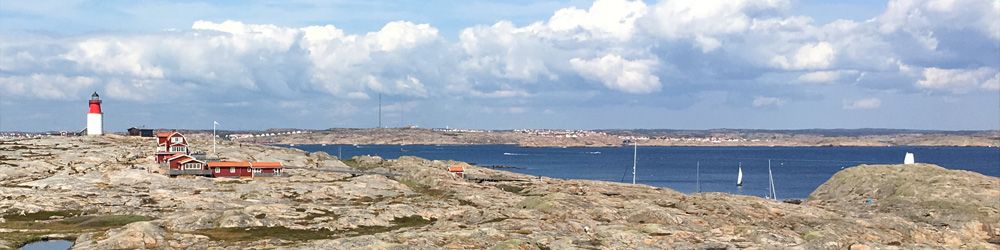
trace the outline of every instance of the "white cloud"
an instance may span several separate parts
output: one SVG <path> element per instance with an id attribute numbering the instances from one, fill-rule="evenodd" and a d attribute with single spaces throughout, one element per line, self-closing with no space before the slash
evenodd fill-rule
<path id="1" fill-rule="evenodd" d="M 786 56 L 782 55 L 777 56 L 772 59 L 772 62 L 777 66 L 784 69 L 824 69 L 830 67 L 833 63 L 836 51 L 830 43 L 826 42 L 819 42 L 812 44 L 805 44 L 800 47 L 789 60 Z"/>
<path id="2" fill-rule="evenodd" d="M 422 98 L 445 96 L 503 98 L 534 98 L 548 94 L 591 96 L 611 91 L 638 94 L 659 92 L 667 79 L 687 88 L 678 91 L 702 91 L 708 88 L 728 88 L 730 84 L 750 82 L 760 88 L 770 88 L 774 81 L 817 83 L 845 82 L 857 77 L 890 79 L 878 86 L 858 84 L 861 88 L 901 89 L 924 88 L 935 94 L 963 94 L 975 89 L 997 89 L 1000 84 L 997 69 L 1000 63 L 980 50 L 965 50 L 953 40 L 988 46 L 1000 40 L 1000 22 L 995 22 L 1000 5 L 986 0 L 963 0 L 891 1 L 884 13 L 868 21 L 837 20 L 826 24 L 814 24 L 811 17 L 788 15 L 789 0 L 730 0 L 688 1 L 666 0 L 648 4 L 642 1 L 598 0 L 587 8 L 568 7 L 554 12 L 551 16 L 520 26 L 508 20 L 489 25 L 463 28 L 455 41 L 444 38 L 435 26 L 404 21 L 392 21 L 375 31 L 351 34 L 333 25 L 298 27 L 230 21 L 195 21 L 189 29 L 135 34 L 121 33 L 86 34 L 57 37 L 0 35 L 0 77 L 28 79 L 35 75 L 91 78 L 90 88 L 109 91 L 126 100 L 161 102 L 167 96 L 147 94 L 151 88 L 166 88 L 296 98 L 317 93 L 348 100 L 367 100 L 375 93 Z M 3 86 L 25 97 L 63 98 L 64 80 L 32 87 L 23 84 Z M 942 34 L 961 34 L 963 39 L 941 39 Z M 577 83 L 578 76 L 601 84 Z M 953 65 L 978 65 L 974 68 L 957 68 Z"/>
<path id="3" fill-rule="evenodd" d="M 834 83 L 839 81 L 846 77 L 850 77 L 852 76 L 856 77 L 859 75 L 857 71 L 851 70 L 838 70 L 834 71 L 818 71 L 810 72 L 802 74 L 797 78 L 800 82 L 811 83 Z"/>
<path id="4" fill-rule="evenodd" d="M 56 100 L 67 100 L 78 99 L 82 96 L 89 96 L 89 92 L 97 89 L 91 89 L 95 85 L 96 79 L 89 77 L 75 76 L 77 77 L 69 77 L 62 75 L 33 74 L 26 76 L 0 76 L 0 90 L 3 90 L 4 94 L 20 97 Z"/>
<path id="5" fill-rule="evenodd" d="M 865 99 L 860 99 L 852 101 L 845 101 L 843 108 L 846 109 L 872 109 L 880 107 L 882 103 L 881 99 L 875 98 L 863 98 Z"/>
<path id="6" fill-rule="evenodd" d="M 984 67 L 976 69 L 945 69 L 930 67 L 932 68 L 925 68 L 922 73 L 923 78 L 915 83 L 918 88 L 933 90 L 942 90 L 957 93 L 964 93 L 976 88 L 995 89 L 997 79 L 1000 74 L 997 70 Z"/>
<path id="7" fill-rule="evenodd" d="M 645 59 L 635 60 L 627 60 L 616 54 L 609 54 L 600 58 L 596 58 L 588 60 L 577 58 L 570 59 L 570 63 L 575 71 L 583 77 L 589 79 L 599 81 L 608 88 L 629 93 L 649 93 L 659 91 L 661 87 L 659 78 L 652 74 L 658 63 L 654 60 Z"/>
<path id="8" fill-rule="evenodd" d="M 590 37 L 611 37 L 621 40 L 625 40 L 630 39 L 635 31 L 635 21 L 646 14 L 646 4 L 641 1 L 621 0 L 596 0 L 592 5 L 589 10 L 583 10 L 572 7 L 561 9 L 555 12 L 546 25 L 553 31 L 558 32 L 572 32 L 576 29 L 587 30 Z"/>
<path id="9" fill-rule="evenodd" d="M 753 107 L 764 108 L 773 108 L 783 106 L 786 102 L 785 100 L 777 97 L 758 96 L 753 99 L 752 104 Z"/>
<path id="10" fill-rule="evenodd" d="M 656 35 L 670 39 L 676 39 L 700 37 L 704 41 L 710 41 L 716 35 L 740 33 L 745 31 L 754 23 L 754 18 L 749 13 L 757 11 L 781 9 L 787 7 L 790 2 L 782 0 L 707 0 L 703 1 L 662 1 L 652 7 L 650 18 L 645 25 Z"/>

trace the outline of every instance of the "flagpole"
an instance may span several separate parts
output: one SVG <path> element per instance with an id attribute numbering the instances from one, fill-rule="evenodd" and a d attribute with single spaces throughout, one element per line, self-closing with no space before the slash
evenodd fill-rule
<path id="1" fill-rule="evenodd" d="M 217 155 L 216 146 L 216 125 L 218 124 L 217 121 L 213 121 L 213 155 Z"/>

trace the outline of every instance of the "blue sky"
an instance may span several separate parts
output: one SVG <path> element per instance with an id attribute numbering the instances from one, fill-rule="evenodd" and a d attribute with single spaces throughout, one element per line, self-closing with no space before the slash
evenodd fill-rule
<path id="1" fill-rule="evenodd" d="M 820 128 L 1000 129 L 1000 5 L 990 0 L 867 1 L 761 0 L 700 1 L 292 1 L 48 1 L 0 1 L 0 131 L 78 130 L 84 127 L 87 97 L 95 90 L 104 96 L 107 129 L 120 130 L 134 125 L 158 128 L 210 128 L 214 119 L 232 129 L 362 127 L 375 127 L 378 95 L 383 96 L 383 123 L 388 126 L 499 128 L 762 128 L 767 129 Z"/>

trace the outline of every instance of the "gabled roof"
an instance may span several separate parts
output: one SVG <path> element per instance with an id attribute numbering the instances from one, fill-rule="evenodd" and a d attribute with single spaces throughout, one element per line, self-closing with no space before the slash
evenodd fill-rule
<path id="1" fill-rule="evenodd" d="M 177 135 L 184 136 L 182 134 L 176 131 L 171 131 L 167 132 L 160 132 L 156 134 L 156 137 L 161 138 L 167 138 L 172 137 L 176 134 Z"/>
<path id="2" fill-rule="evenodd" d="M 196 159 L 194 158 L 190 158 L 179 161 L 179 164 L 185 164 L 193 161 L 195 162 L 199 162 L 204 164 L 204 162 Z"/>
<path id="3" fill-rule="evenodd" d="M 194 159 L 194 158 L 186 154 L 181 153 L 177 153 L 166 160 L 168 161 L 172 161 L 175 159 L 179 159 L 185 157 L 189 158 Z"/>

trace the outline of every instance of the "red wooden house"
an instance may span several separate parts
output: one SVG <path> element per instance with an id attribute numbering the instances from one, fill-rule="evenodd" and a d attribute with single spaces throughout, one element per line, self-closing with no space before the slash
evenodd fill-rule
<path id="1" fill-rule="evenodd" d="M 207 168 L 206 163 L 189 155 L 180 153 L 177 153 L 171 157 L 170 157 L 165 160 L 168 167 L 168 176 L 186 175 L 190 175 L 211 176 L 211 172 Z"/>
<path id="2" fill-rule="evenodd" d="M 207 165 L 213 177 L 230 177 L 234 178 L 247 177 L 260 177 L 283 176 L 283 165 L 279 162 L 224 162 L 208 162 Z"/>
<path id="3" fill-rule="evenodd" d="M 189 152 L 188 143 L 185 137 L 181 133 L 174 131 L 166 132 L 157 133 L 157 147 L 155 155 L 156 161 L 158 163 L 165 163 L 167 159 L 178 153 L 188 154 Z"/>

